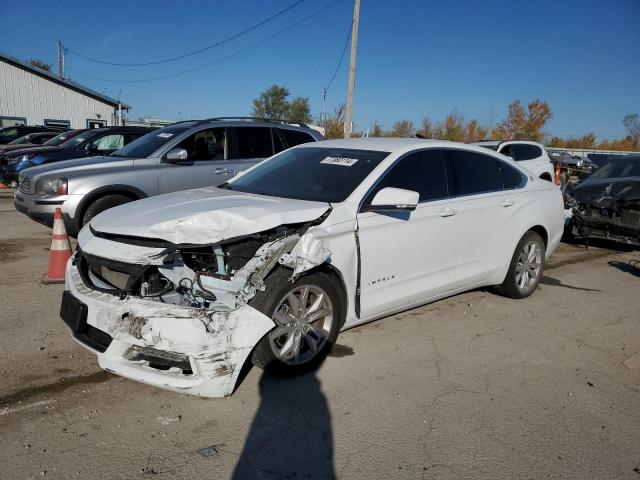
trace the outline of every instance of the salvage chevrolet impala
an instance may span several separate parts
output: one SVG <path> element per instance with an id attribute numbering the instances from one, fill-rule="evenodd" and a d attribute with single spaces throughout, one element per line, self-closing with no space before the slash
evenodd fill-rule
<path id="1" fill-rule="evenodd" d="M 537 287 L 547 258 L 559 244 L 564 222 L 562 195 L 553 183 L 533 177 L 508 158 L 478 146 L 422 139 L 354 139 L 312 143 L 286 150 L 219 186 L 172 193 L 130 203 L 102 212 L 80 231 L 77 251 L 68 263 L 61 315 L 77 341 L 97 354 L 102 368 L 137 381 L 179 392 L 214 397 L 231 395 L 243 366 L 249 362 L 275 374 L 292 375 L 312 369 L 324 359 L 342 330 L 474 288 L 492 286 L 496 291 L 512 298 L 528 297 Z"/>

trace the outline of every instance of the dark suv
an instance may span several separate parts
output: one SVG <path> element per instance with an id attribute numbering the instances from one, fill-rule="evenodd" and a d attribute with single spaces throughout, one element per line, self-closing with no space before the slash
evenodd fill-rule
<path id="1" fill-rule="evenodd" d="M 20 175 L 20 191 L 15 196 L 15 208 L 40 223 L 52 225 L 54 208 L 61 207 L 68 232 L 73 235 L 94 216 L 111 207 L 142 198 L 171 192 L 221 184 L 264 159 L 295 145 L 323 140 L 322 134 L 307 125 L 252 118 L 227 117 L 176 123 L 150 133 L 107 156 L 66 161 L 60 164 L 44 165 L 29 168 Z"/>
<path id="2" fill-rule="evenodd" d="M 0 145 L 5 145 L 27 134 L 41 132 L 57 132 L 59 133 L 67 129 L 59 127 L 38 126 L 30 125 L 31 126 L 23 125 L 16 125 L 8 127 L 0 128 Z"/>

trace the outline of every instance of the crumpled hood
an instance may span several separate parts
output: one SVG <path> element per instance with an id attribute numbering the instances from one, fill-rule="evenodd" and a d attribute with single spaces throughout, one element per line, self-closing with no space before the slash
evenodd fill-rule
<path id="1" fill-rule="evenodd" d="M 574 200 L 580 203 L 593 205 L 608 204 L 612 202 L 617 202 L 636 201 L 640 200 L 640 178 L 636 177 L 628 177 L 619 179 L 602 179 L 586 180 L 568 193 Z"/>
<path id="2" fill-rule="evenodd" d="M 207 187 L 162 195 L 129 203 L 108 210 L 95 217 L 90 223 L 91 227 L 98 232 L 164 240 L 176 244 L 212 244 L 223 240 L 265 231 L 284 224 L 292 224 L 312 221 L 323 215 L 330 207 L 328 203 L 298 200 L 243 193 L 212 187 Z"/>

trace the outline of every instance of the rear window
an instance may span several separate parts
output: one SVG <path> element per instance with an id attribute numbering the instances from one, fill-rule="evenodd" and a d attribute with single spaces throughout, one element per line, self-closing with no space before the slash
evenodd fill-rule
<path id="1" fill-rule="evenodd" d="M 449 151 L 452 165 L 455 175 L 455 193 L 459 195 L 468 195 L 502 190 L 503 186 L 502 175 L 496 160 L 492 157 L 468 151 Z"/>
<path id="2" fill-rule="evenodd" d="M 522 161 L 531 160 L 542 156 L 541 148 L 535 145 L 525 144 L 510 144 L 512 155 L 515 161 Z"/>
<path id="3" fill-rule="evenodd" d="M 292 147 L 300 144 L 312 142 L 315 140 L 310 134 L 296 130 L 280 129 L 280 131 L 284 137 L 288 147 Z"/>

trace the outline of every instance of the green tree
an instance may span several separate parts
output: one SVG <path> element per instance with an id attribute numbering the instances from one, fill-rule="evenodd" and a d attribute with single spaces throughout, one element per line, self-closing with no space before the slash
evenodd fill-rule
<path id="1" fill-rule="evenodd" d="M 289 90 L 285 87 L 274 84 L 261 93 L 259 97 L 253 100 L 253 116 L 263 118 L 288 120 L 290 111 L 290 105 L 286 98 L 289 96 Z"/>
<path id="2" fill-rule="evenodd" d="M 46 71 L 51 71 L 52 67 L 51 65 L 45 62 L 38 59 L 32 58 L 28 60 L 27 59 L 27 63 Z"/>
<path id="3" fill-rule="evenodd" d="M 289 114 L 287 118 L 289 122 L 308 124 L 312 122 L 312 117 L 310 112 L 310 108 L 309 101 L 308 97 L 296 97 L 290 102 L 289 107 Z"/>

